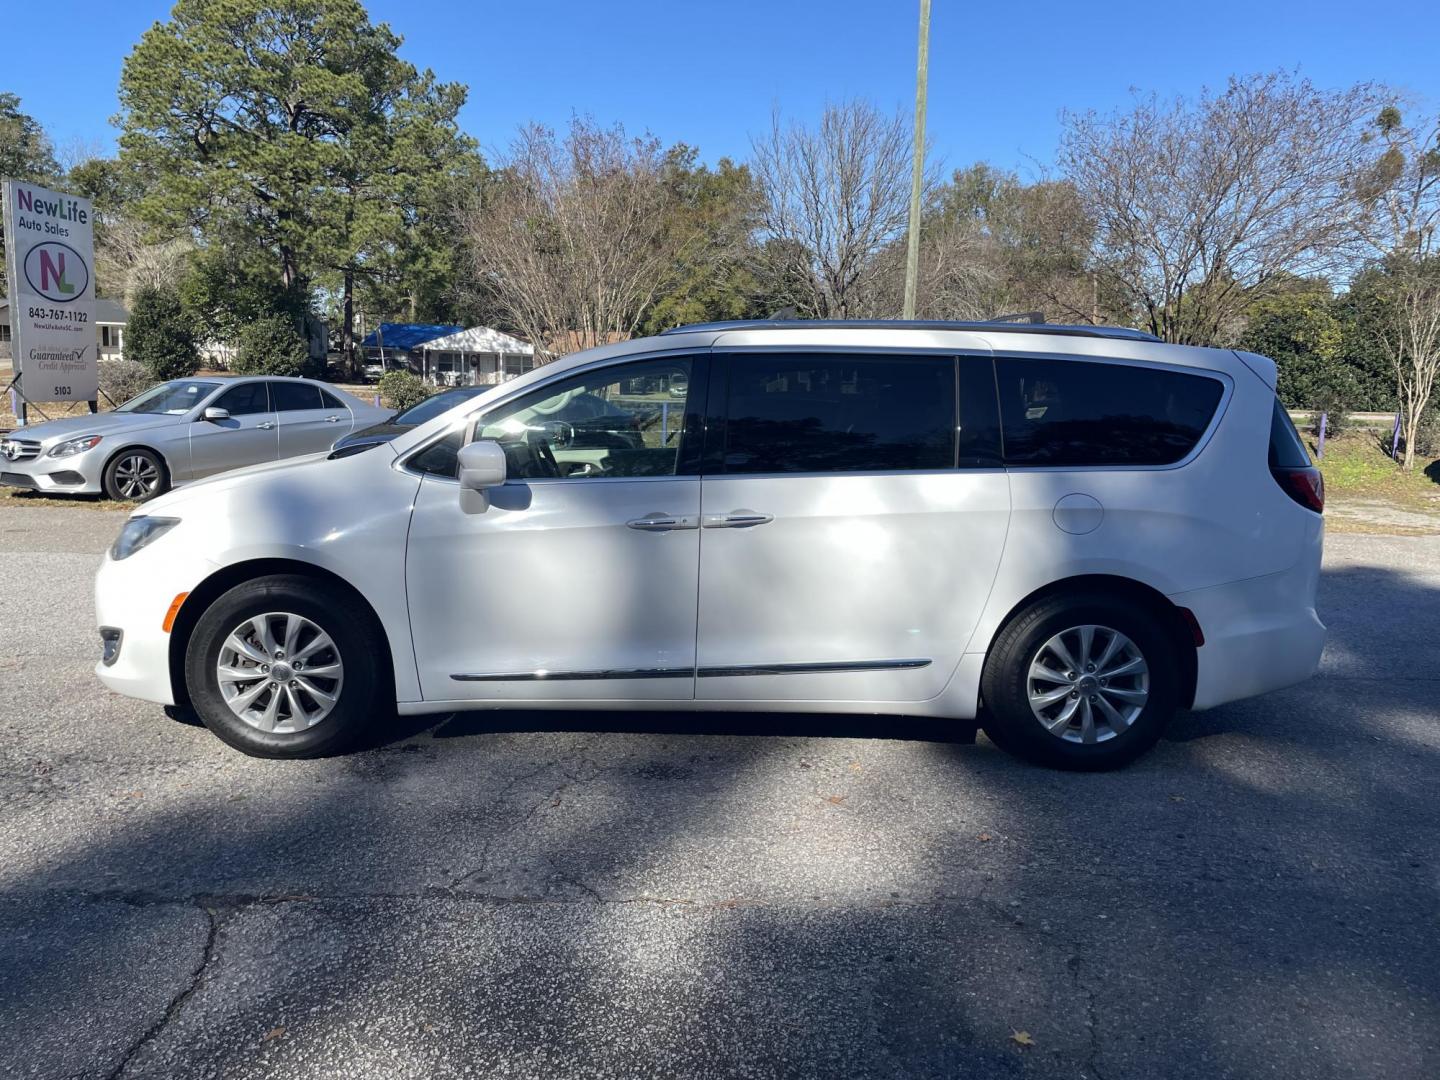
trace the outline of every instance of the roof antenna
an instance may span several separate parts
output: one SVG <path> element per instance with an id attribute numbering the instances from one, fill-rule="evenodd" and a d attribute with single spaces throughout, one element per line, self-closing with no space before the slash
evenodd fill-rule
<path id="1" fill-rule="evenodd" d="M 1040 311 L 1027 312 L 1007 314 L 995 317 L 986 321 L 992 323 L 1020 323 L 1043 324 L 1047 322 L 1044 312 Z"/>

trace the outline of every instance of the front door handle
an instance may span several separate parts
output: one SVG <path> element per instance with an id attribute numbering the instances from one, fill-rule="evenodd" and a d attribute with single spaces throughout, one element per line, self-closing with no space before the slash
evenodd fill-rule
<path id="1" fill-rule="evenodd" d="M 765 524 L 773 521 L 773 515 L 744 509 L 740 509 L 726 514 L 707 514 L 703 516 L 702 523 L 704 528 L 746 528 Z"/>
<path id="2" fill-rule="evenodd" d="M 330 416 L 325 418 L 325 422 L 330 423 L 336 423 L 340 422 L 341 417 L 335 416 Z"/>
<path id="3" fill-rule="evenodd" d="M 275 424 L 271 422 L 263 422 L 256 425 L 257 429 L 266 430 L 270 430 L 274 428 Z"/>
<path id="4" fill-rule="evenodd" d="M 656 512 L 627 522 L 628 527 L 636 530 L 658 532 L 677 530 L 697 529 L 699 523 L 694 515 L 674 515 Z"/>

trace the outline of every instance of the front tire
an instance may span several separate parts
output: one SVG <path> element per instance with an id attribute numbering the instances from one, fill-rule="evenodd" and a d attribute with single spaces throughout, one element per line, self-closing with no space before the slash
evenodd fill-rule
<path id="1" fill-rule="evenodd" d="M 106 495 L 113 500 L 122 501 L 146 502 L 168 491 L 170 487 L 170 476 L 163 460 L 157 452 L 144 448 L 131 448 L 122 451 L 107 463 L 103 472 L 102 481 Z"/>
<path id="2" fill-rule="evenodd" d="M 1175 644 L 1160 620 L 1145 607 L 1096 592 L 1045 597 L 1023 608 L 1002 628 L 988 655 L 980 686 L 986 708 L 984 730 L 999 747 L 1026 759 L 1057 768 L 1092 771 L 1117 768 L 1128 764 L 1155 745 L 1178 706 L 1180 679 Z"/>
<path id="3" fill-rule="evenodd" d="M 188 697 L 203 723 L 225 743 L 249 755 L 267 758 L 311 758 L 334 754 L 351 746 L 369 725 L 385 682 L 381 674 L 386 642 L 370 611 L 347 592 L 301 575 L 273 575 L 239 584 L 214 601 L 201 617 L 187 647 L 185 671 Z"/>

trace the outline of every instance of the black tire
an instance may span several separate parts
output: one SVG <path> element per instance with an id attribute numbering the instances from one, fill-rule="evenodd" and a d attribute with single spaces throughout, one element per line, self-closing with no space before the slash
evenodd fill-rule
<path id="1" fill-rule="evenodd" d="M 113 500 L 142 503 L 157 497 L 170 489 L 170 475 L 163 459 L 157 452 L 143 447 L 135 447 L 123 450 L 115 455 L 105 466 L 102 479 L 106 495 Z M 136 478 L 144 479 L 152 470 L 155 477 L 154 484 L 139 494 L 135 493 Z"/>
<path id="2" fill-rule="evenodd" d="M 988 654 L 981 682 L 984 730 L 996 745 L 1013 754 L 1047 766 L 1071 770 L 1095 771 L 1119 768 L 1132 762 L 1155 745 L 1178 706 L 1180 677 L 1174 640 L 1160 620 L 1148 609 L 1125 599 L 1096 593 L 1072 593 L 1045 597 L 1022 609 L 1000 630 Z M 1148 697 L 1140 711 L 1126 729 L 1092 743 L 1077 742 L 1048 731 L 1031 708 L 1028 686 L 1030 666 L 1043 646 L 1056 635 L 1087 624 L 1119 631 L 1139 650 L 1148 669 Z M 1078 737 L 1079 719 L 1063 730 L 1073 738 Z"/>
<path id="3" fill-rule="evenodd" d="M 200 618 L 188 643 L 185 665 L 186 684 L 191 703 L 203 723 L 226 744 L 251 756 L 267 758 L 312 758 L 336 754 L 352 746 L 368 729 L 374 717 L 392 712 L 377 703 L 392 700 L 388 677 L 388 644 L 370 609 L 345 591 L 301 575 L 273 575 L 238 584 L 213 602 Z M 269 613 L 295 614 L 310 622 L 330 636 L 343 669 L 336 702 L 322 719 L 304 730 L 282 732 L 261 730 L 235 713 L 225 699 L 216 670 L 222 647 L 232 632 L 248 620 Z M 268 701 L 270 691 L 264 691 L 259 700 Z"/>

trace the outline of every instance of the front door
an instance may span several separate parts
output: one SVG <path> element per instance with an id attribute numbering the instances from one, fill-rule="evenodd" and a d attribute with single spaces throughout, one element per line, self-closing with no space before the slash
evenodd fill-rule
<path id="1" fill-rule="evenodd" d="M 285 458 L 329 450 L 335 441 L 350 432 L 351 414 L 339 401 L 316 385 L 302 381 L 272 380 L 270 384 L 270 392 L 278 423 L 278 457 Z"/>
<path id="2" fill-rule="evenodd" d="M 197 419 L 191 422 L 189 436 L 191 461 L 188 479 L 198 479 L 215 473 L 275 460 L 277 455 L 276 418 L 269 401 L 266 383 L 258 380 L 236 384 L 208 404 L 228 411 L 230 417 L 219 420 Z"/>
<path id="3" fill-rule="evenodd" d="M 427 701 L 687 699 L 693 698 L 700 500 L 697 403 L 670 392 L 704 362 L 682 356 L 613 364 L 555 381 L 492 408 L 481 418 L 410 456 L 405 465 L 424 475 L 416 498 L 406 555 L 406 579 L 416 656 Z M 506 450 L 508 479 L 481 507 L 455 483 L 455 454 L 465 437 L 496 438 Z"/>
<path id="4" fill-rule="evenodd" d="M 1010 504 L 1007 476 L 1001 467 L 990 358 L 921 355 L 716 352 L 713 359 L 712 440 L 703 481 L 697 696 L 701 700 L 913 702 L 942 692 L 964 651 L 991 588 L 1007 533 Z"/>

